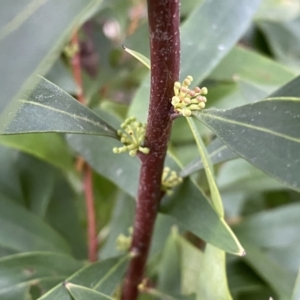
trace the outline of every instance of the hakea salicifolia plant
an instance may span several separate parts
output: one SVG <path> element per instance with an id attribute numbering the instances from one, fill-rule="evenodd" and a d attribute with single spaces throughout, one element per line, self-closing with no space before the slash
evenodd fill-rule
<path id="1" fill-rule="evenodd" d="M 150 150 L 146 147 L 141 146 L 144 144 L 146 128 L 146 124 L 142 124 L 141 122 L 137 121 L 135 117 L 130 117 L 125 120 L 121 125 L 121 130 L 118 130 L 118 134 L 121 142 L 125 146 L 119 147 L 114 147 L 113 150 L 114 153 L 120 153 L 128 151 L 130 156 L 135 156 L 139 152 L 146 154 L 148 154 Z"/>
<path id="2" fill-rule="evenodd" d="M 205 96 L 208 92 L 207 88 L 205 87 L 202 88 L 196 87 L 193 90 L 189 89 L 189 86 L 193 80 L 193 76 L 188 76 L 183 80 L 182 85 L 179 81 L 174 83 L 174 94 L 175 94 L 172 98 L 172 104 L 176 113 L 180 114 L 186 117 L 190 117 L 193 111 L 198 111 L 204 108 L 207 101 Z"/>

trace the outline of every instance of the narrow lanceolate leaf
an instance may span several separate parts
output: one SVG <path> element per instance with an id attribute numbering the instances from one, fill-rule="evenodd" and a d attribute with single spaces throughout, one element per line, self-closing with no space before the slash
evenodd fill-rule
<path id="1" fill-rule="evenodd" d="M 183 25 L 181 30 L 182 40 L 182 60 L 181 77 L 184 78 L 188 75 L 192 75 L 197 83 L 202 81 L 231 49 L 248 27 L 255 12 L 262 0 L 247 1 L 249 0 L 239 0 L 241 1 L 231 0 L 226 1 L 220 0 L 207 1 L 202 5 L 195 9 L 188 19 Z M 229 14 L 232 18 L 227 18 Z"/>
<path id="2" fill-rule="evenodd" d="M 73 157 L 71 152 L 66 142 L 62 136 L 58 134 L 54 133 L 48 134 L 37 134 L 15 135 L 5 135 L 0 136 L 0 144 L 26 153 L 34 156 L 40 159 L 45 161 L 59 169 L 65 172 L 74 172 L 74 168 Z"/>
<path id="3" fill-rule="evenodd" d="M 1 95 L 0 108 L 1 113 L 11 99 L 16 98 L 24 84 L 33 84 L 37 81 L 30 76 L 35 73 L 44 74 L 54 61 L 64 46 L 68 37 L 74 27 L 78 27 L 93 6 L 98 1 L 94 0 L 81 0 L 67 1 L 45 0 L 18 0 L 13 2 L 9 1 L 1 1 L 0 16 L 0 72 L 1 76 L 0 95 Z"/>
<path id="4" fill-rule="evenodd" d="M 297 278 L 295 284 L 294 288 L 293 289 L 293 294 L 291 300 L 296 300 L 300 299 L 300 269 L 299 269 Z"/>
<path id="5" fill-rule="evenodd" d="M 224 251 L 216 248 L 209 244 L 206 245 L 204 252 L 201 251 L 181 237 L 177 235 L 178 252 L 181 254 L 182 284 L 181 288 L 184 294 L 195 294 L 197 300 L 207 299 L 208 300 L 232 300 L 227 284 L 226 271 L 226 256 Z"/>
<path id="6" fill-rule="evenodd" d="M 223 143 L 220 139 L 217 138 L 214 140 L 208 145 L 207 150 L 209 158 L 213 165 L 214 164 L 215 164 L 231 160 L 238 157 L 235 152 L 234 152 Z M 180 171 L 179 175 L 182 177 L 186 177 L 190 175 L 195 172 L 204 168 L 202 160 L 200 160 L 197 158 L 194 160 L 186 166 Z"/>
<path id="7" fill-rule="evenodd" d="M 86 287 L 69 283 L 66 283 L 65 286 L 74 299 L 75 300 L 88 300 L 86 299 L 93 300 L 114 300 L 114 298 Z"/>
<path id="8" fill-rule="evenodd" d="M 183 183 L 174 191 L 173 195 L 163 200 L 160 209 L 161 212 L 175 218 L 179 224 L 199 237 L 209 243 L 225 251 L 226 252 L 238 255 L 244 255 L 244 250 L 235 236 L 223 218 L 218 215 L 209 202 L 202 193 L 191 180 L 185 179 Z"/>
<path id="9" fill-rule="evenodd" d="M 129 259 L 129 255 L 122 256 L 116 257 L 101 261 L 85 267 L 81 269 L 68 278 L 67 277 L 66 282 L 86 287 L 109 296 L 113 294 L 115 290 L 120 283 L 126 269 Z M 71 296 L 67 289 L 61 283 L 55 287 L 38 300 L 51 300 L 55 299 L 64 300 L 72 300 Z"/>
<path id="10" fill-rule="evenodd" d="M 100 118 L 92 111 L 78 102 L 68 94 L 55 85 L 43 78 L 42 78 L 34 91 L 28 91 L 23 99 L 19 99 L 13 102 L 5 115 L 0 118 L 0 134 L 11 134 L 30 133 L 53 132 L 70 133 L 85 134 L 89 134 L 106 136 L 118 139 L 117 135 L 115 130 Z"/>
<path id="11" fill-rule="evenodd" d="M 70 253 L 70 249 L 69 246 L 64 239 L 40 218 L 35 215 L 13 201 L 1 195 L 0 196 L 0 245 L 16 251 L 50 251 L 62 253 Z"/>
<path id="12" fill-rule="evenodd" d="M 149 69 L 150 69 L 150 60 L 146 57 L 138 52 L 135 51 L 128 48 L 124 46 L 123 45 L 124 50 L 130 54 L 138 60 L 143 64 Z"/>
<path id="13" fill-rule="evenodd" d="M 29 253 L 24 253 L 5 257 L 0 259 L 0 299 L 26 299 L 27 296 L 31 287 L 34 287 L 41 292 L 46 290 L 64 280 L 78 269 L 82 267 L 82 263 L 73 259 L 72 257 L 65 255 L 56 253 L 36 252 Z M 14 296 L 18 294 L 18 298 Z"/>
<path id="14" fill-rule="evenodd" d="M 281 98 L 279 97 L 250 104 L 226 110 L 218 110 L 216 109 L 204 110 L 194 116 L 211 129 L 224 143 L 239 155 L 255 166 L 292 189 L 300 190 L 300 133 L 299 129 L 300 119 L 300 98 Z"/>
<path id="15" fill-rule="evenodd" d="M 213 171 L 212 164 L 210 160 L 204 144 L 192 118 L 186 118 L 187 121 L 194 136 L 200 156 L 204 166 L 204 168 L 208 182 L 211 196 L 212 203 L 214 207 L 218 213 L 221 217 L 224 217 L 224 211 L 222 202 L 218 188 L 215 181 Z"/>

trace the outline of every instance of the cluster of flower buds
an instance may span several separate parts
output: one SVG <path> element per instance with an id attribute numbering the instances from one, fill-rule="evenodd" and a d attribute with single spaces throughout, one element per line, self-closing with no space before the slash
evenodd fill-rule
<path id="1" fill-rule="evenodd" d="M 116 242 L 116 247 L 118 251 L 128 251 L 130 248 L 132 240 L 133 229 L 131 226 L 128 230 L 129 234 L 129 236 L 123 235 L 125 234 L 120 234 L 117 239 Z"/>
<path id="2" fill-rule="evenodd" d="M 142 123 L 137 121 L 135 117 L 131 117 L 127 119 L 121 125 L 122 129 L 117 132 L 120 138 L 121 144 L 122 142 L 124 146 L 117 148 L 119 147 L 114 147 L 113 150 L 114 153 L 120 153 L 128 151 L 130 156 L 135 156 L 137 153 L 139 151 L 145 154 L 149 154 L 149 148 L 145 147 L 142 146 L 145 138 L 146 124 L 142 124 Z"/>
<path id="3" fill-rule="evenodd" d="M 182 178 L 178 176 L 176 172 L 171 170 L 169 167 L 165 167 L 163 171 L 162 178 L 162 184 L 161 182 L 162 190 L 164 191 L 169 195 L 173 194 L 172 193 L 172 188 L 176 186 L 182 182 Z"/>
<path id="4" fill-rule="evenodd" d="M 177 82 L 174 83 L 174 94 L 175 94 L 172 98 L 172 104 L 176 112 L 181 114 L 186 117 L 191 116 L 192 111 L 198 111 L 204 108 L 207 101 L 205 96 L 208 92 L 207 88 L 205 87 L 202 88 L 196 87 L 193 90 L 189 89 L 189 86 L 193 80 L 192 76 L 187 76 L 183 83 Z"/>

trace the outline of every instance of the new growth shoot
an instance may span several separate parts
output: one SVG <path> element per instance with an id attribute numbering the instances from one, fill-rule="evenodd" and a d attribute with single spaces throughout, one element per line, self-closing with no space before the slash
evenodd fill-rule
<path id="1" fill-rule="evenodd" d="M 181 114 L 186 117 L 190 117 L 193 111 L 198 111 L 204 108 L 207 101 L 205 96 L 208 92 L 207 88 L 205 87 L 202 88 L 196 87 L 193 90 L 189 89 L 189 86 L 193 80 L 192 76 L 187 76 L 185 80 L 181 83 L 176 81 L 174 84 L 174 95 L 172 98 L 172 104 L 176 113 Z"/>

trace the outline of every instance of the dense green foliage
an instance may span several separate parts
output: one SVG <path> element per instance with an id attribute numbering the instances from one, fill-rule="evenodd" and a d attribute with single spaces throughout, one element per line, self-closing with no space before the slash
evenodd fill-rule
<path id="1" fill-rule="evenodd" d="M 141 1 L 107 0 L 74 0 L 70 1 L 48 0 L 9 0 L 0 2 L 0 110 L 0 300 L 53 300 L 116 299 L 130 256 L 117 248 L 117 240 L 121 234 L 128 236 L 134 217 L 140 163 L 137 157 L 130 157 L 128 153 L 114 154 L 111 149 L 121 146 L 117 134 L 120 124 L 130 115 L 145 123 L 149 99 L 149 76 L 147 68 L 123 49 L 122 44 L 136 51 L 135 55 L 147 64 L 149 49 L 145 3 Z M 300 263 L 300 206 L 299 202 L 300 180 L 300 76 L 300 1 L 266 0 L 181 0 L 181 81 L 188 75 L 193 75 L 195 85 L 208 87 L 206 108 L 190 118 L 179 117 L 174 121 L 166 165 L 183 177 L 183 182 L 169 195 L 164 196 L 157 219 L 146 274 L 151 286 L 146 288 L 139 299 L 254 300 L 300 300 L 300 280 L 297 276 Z M 96 221 L 99 244 L 99 261 L 87 264 L 87 220 L 81 173 L 74 167 L 78 154 L 92 167 Z M 73 98 L 77 93 L 66 48 L 74 31 L 80 27 L 83 88 L 88 108 Z"/>

